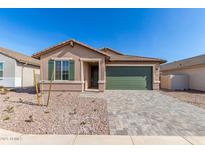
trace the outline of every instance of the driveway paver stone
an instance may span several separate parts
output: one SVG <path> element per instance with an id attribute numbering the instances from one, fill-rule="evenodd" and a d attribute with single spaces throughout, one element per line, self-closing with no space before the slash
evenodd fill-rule
<path id="1" fill-rule="evenodd" d="M 205 135 L 205 110 L 196 106 L 187 103 L 172 97 L 163 94 L 158 91 L 153 91 L 121 90 L 108 90 L 103 93 L 99 93 L 85 92 L 81 94 L 81 97 L 90 97 L 103 98 L 107 100 L 108 115 L 110 132 L 111 135 L 129 135 L 133 136 L 138 135 L 154 136 L 158 135 L 163 136 L 198 136 Z"/>

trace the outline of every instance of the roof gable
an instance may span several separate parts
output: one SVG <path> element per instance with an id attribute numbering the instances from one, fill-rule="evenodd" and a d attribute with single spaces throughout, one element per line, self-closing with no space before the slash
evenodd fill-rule
<path id="1" fill-rule="evenodd" d="M 89 49 L 100 54 L 104 56 L 109 57 L 106 53 L 103 53 L 98 50 L 93 48 L 89 46 L 84 44 L 84 43 L 79 42 L 73 39 L 71 39 L 66 41 L 65 41 L 51 47 L 47 48 L 32 55 L 33 58 L 38 58 L 38 59 L 43 55 L 48 53 L 56 49 L 63 47 L 67 45 L 69 45 L 73 47 L 75 44 L 75 43 L 79 45 Z"/>

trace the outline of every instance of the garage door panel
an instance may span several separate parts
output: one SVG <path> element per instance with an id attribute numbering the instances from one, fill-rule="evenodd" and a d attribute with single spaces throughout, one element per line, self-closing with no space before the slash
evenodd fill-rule
<path id="1" fill-rule="evenodd" d="M 106 76 L 106 89 L 114 90 L 118 89 L 125 90 L 137 90 L 135 89 L 142 90 L 150 89 L 152 88 L 151 84 L 152 80 L 152 76 L 151 74 L 152 70 L 151 67 L 107 67 Z"/>

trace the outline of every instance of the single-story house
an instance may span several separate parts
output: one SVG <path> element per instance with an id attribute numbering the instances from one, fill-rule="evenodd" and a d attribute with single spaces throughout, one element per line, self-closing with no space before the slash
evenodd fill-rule
<path id="1" fill-rule="evenodd" d="M 159 73 L 160 69 L 159 65 L 166 61 L 156 58 L 149 58 L 145 57 L 124 55 L 124 54 L 109 48 L 96 49 L 75 40 L 71 39 L 36 53 L 32 57 L 40 60 L 41 84 L 41 90 L 48 90 L 49 86 L 50 80 L 53 80 L 52 85 L 52 90 L 59 90 L 82 91 L 90 90 L 103 91 L 106 89 L 119 89 L 123 90 L 125 89 L 129 90 L 140 89 L 146 90 L 159 89 Z"/>
<path id="2" fill-rule="evenodd" d="M 34 86 L 34 79 L 33 70 L 35 70 L 37 78 L 39 78 L 40 74 L 40 61 L 31 57 L 27 56 L 22 54 L 8 49 L 2 48 L 0 48 L 0 86 L 12 88 L 21 88 L 30 87 Z"/>
<path id="3" fill-rule="evenodd" d="M 189 89 L 196 90 L 205 91 L 205 54 L 203 55 L 177 61 L 161 65 L 161 73 L 162 79 L 164 76 L 168 76 L 175 77 L 176 75 L 176 80 L 173 81 L 168 87 L 169 90 L 173 88 L 169 88 L 170 87 L 174 87 L 172 86 L 173 84 L 177 85 L 178 88 L 185 89 Z M 161 80 L 161 84 L 163 85 L 167 85 L 167 82 L 170 80 Z"/>

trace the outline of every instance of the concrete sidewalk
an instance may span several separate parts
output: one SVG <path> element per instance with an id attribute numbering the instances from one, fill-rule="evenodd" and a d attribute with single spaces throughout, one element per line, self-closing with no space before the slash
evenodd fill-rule
<path id="1" fill-rule="evenodd" d="M 91 136 L 87 135 L 34 135 L 6 136 L 2 136 L 1 134 L 0 139 L 0 144 L 13 145 L 194 145 L 194 144 L 198 145 L 205 144 L 205 137 L 201 137 L 191 136 L 183 138 L 184 137 L 174 136 L 99 136 L 95 135 Z"/>
<path id="2" fill-rule="evenodd" d="M 183 137 L 179 136 L 123 136 L 101 135 L 25 135 L 2 129 L 0 129 L 0 144 L 7 144 L 12 145 L 10 144 L 19 145 L 205 145 L 205 137 L 199 136 L 187 136 Z"/>

